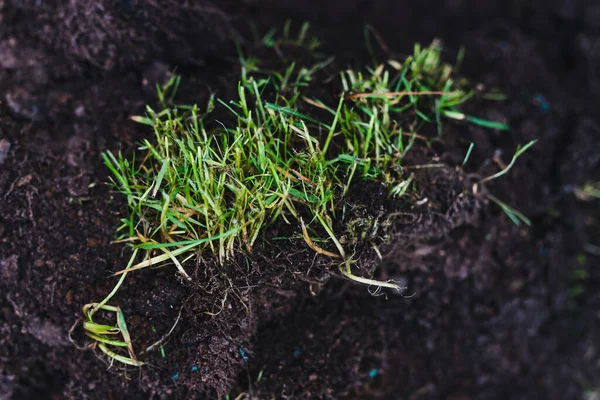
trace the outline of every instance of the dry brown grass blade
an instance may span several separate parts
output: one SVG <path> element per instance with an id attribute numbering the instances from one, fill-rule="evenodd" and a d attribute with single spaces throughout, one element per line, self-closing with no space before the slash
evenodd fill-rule
<path id="1" fill-rule="evenodd" d="M 318 246 L 313 242 L 308 234 L 307 229 L 304 223 L 302 218 L 300 218 L 301 228 L 302 226 L 303 236 L 305 241 L 310 248 L 317 253 L 320 254 L 328 256 L 332 258 L 342 258 L 342 256 L 338 254 L 333 253 L 323 249 Z"/>

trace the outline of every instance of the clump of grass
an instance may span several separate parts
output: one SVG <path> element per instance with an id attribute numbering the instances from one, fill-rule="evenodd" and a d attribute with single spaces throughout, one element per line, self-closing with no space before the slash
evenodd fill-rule
<path id="1" fill-rule="evenodd" d="M 109 152 L 103 154 L 105 163 L 112 173 L 114 186 L 127 198 L 129 212 L 119 228 L 119 239 L 128 243 L 135 251 L 128 268 L 122 271 L 118 287 L 127 273 L 138 269 L 172 263 L 185 278 L 191 279 L 184 266 L 189 259 L 225 264 L 238 255 L 252 252 L 266 226 L 277 223 L 295 225 L 299 235 L 313 251 L 331 259 L 343 276 L 360 283 L 402 290 L 394 281 L 380 281 L 357 275 L 352 271 L 355 261 L 341 242 L 335 221 L 339 220 L 344 197 L 351 186 L 367 179 L 384 183 L 391 197 L 401 197 L 410 192 L 412 177 L 403 167 L 403 160 L 417 139 L 431 140 L 416 133 L 423 124 L 434 123 L 441 134 L 443 118 L 463 119 L 491 128 L 506 129 L 506 125 L 466 117 L 457 108 L 473 95 L 464 81 L 456 79 L 452 67 L 442 62 L 440 44 L 435 42 L 428 47 L 415 46 L 414 54 L 402 62 L 392 60 L 365 71 L 346 70 L 339 74 L 340 93 L 334 100 L 313 98 L 309 90 L 316 77 L 332 60 L 326 60 L 303 66 L 291 63 L 281 71 L 263 71 L 257 58 L 241 56 L 241 75 L 236 100 L 228 102 L 213 96 L 206 106 L 168 106 L 180 82 L 177 76 L 158 91 L 163 108 L 158 111 L 148 107 L 146 116 L 132 119 L 152 127 L 155 138 L 142 141 L 137 161 Z M 126 327 L 118 325 L 101 331 L 89 329 L 88 334 L 109 357 L 137 366 Z M 298 46 L 313 51 L 319 42 L 308 38 L 304 27 L 296 39 L 291 38 L 288 27 L 280 41 L 270 34 L 262 40 L 267 47 Z M 122 312 L 105 305 L 114 292 L 103 302 L 90 304 L 84 309 L 89 325 L 95 312 L 101 309 L 117 312 L 120 321 Z M 128 356 L 118 356 L 107 345 L 121 346 L 128 345 Z M 106 335 L 123 334 L 123 340 L 113 343 Z M 134 255 L 141 250 L 145 258 L 133 266 Z M 214 117 L 224 111 L 227 115 L 222 122 Z"/>
<path id="2" fill-rule="evenodd" d="M 418 135 L 413 130 L 418 123 L 432 121 L 427 115 L 459 104 L 471 95 L 454 87 L 449 67 L 439 61 L 439 47 L 435 44 L 426 49 L 415 47 L 415 54 L 403 63 L 391 62 L 364 73 L 347 70 L 340 74 L 342 91 L 335 105 L 304 96 L 304 91 L 317 71 L 324 67 L 323 63 L 301 68 L 292 63 L 285 71 L 262 78 L 256 65 L 243 61 L 237 100 L 228 102 L 213 97 L 202 112 L 197 106 L 167 107 L 158 112 L 148 107 L 146 117 L 135 117 L 136 121 L 153 126 L 155 137 L 153 141 L 145 140 L 140 148 L 144 155 L 139 163 L 130 162 L 119 155 L 104 153 L 105 163 L 113 173 L 115 186 L 127 197 L 131 213 L 120 228 L 125 239 L 135 243 L 135 248 L 162 253 L 133 266 L 133 270 L 168 261 L 173 262 L 184 276 L 189 278 L 182 265 L 191 257 L 213 255 L 223 264 L 239 252 L 250 252 L 265 225 L 280 220 L 300 226 L 307 244 L 318 253 L 341 259 L 345 266 L 342 270 L 347 277 L 366 283 L 398 288 L 394 283 L 359 279 L 350 272 L 350 264 L 333 228 L 332 220 L 339 212 L 338 204 L 356 180 L 372 179 L 385 183 L 394 197 L 405 194 L 411 179 L 402 169 L 402 160 Z M 320 249 L 310 237 L 304 219 L 315 224 L 332 244 L 332 250 Z M 211 114 L 216 106 L 227 109 L 235 123 L 228 126 L 211 120 Z M 403 128 L 397 116 L 412 109 L 415 120 L 408 123 L 410 130 Z M 432 93 L 445 96 L 444 103 L 427 104 L 419 98 Z M 168 97 L 167 92 L 179 82 L 176 77 L 158 92 L 161 100 Z M 310 107 L 320 109 L 326 117 L 317 119 L 301 111 Z"/>

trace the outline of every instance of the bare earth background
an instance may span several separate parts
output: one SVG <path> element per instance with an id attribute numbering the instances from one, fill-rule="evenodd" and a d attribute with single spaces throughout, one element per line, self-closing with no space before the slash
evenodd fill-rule
<path id="1" fill-rule="evenodd" d="M 510 399 L 593 399 L 600 395 L 600 265 L 597 251 L 600 229 L 599 200 L 582 201 L 572 193 L 577 185 L 600 180 L 600 114 L 600 4 L 591 0 L 516 0 L 501 2 L 469 0 L 376 1 L 298 1 L 182 2 L 171 0 L 112 0 L 90 1 L 0 0 L 0 399 L 214 398 L 216 393 L 251 393 L 259 398 Z M 130 152 L 148 132 L 127 119 L 154 101 L 153 86 L 167 71 L 176 68 L 184 77 L 183 99 L 202 103 L 211 90 L 226 96 L 234 88 L 236 53 L 229 36 L 247 37 L 251 23 L 262 33 L 286 20 L 309 21 L 329 52 L 348 64 L 365 58 L 363 25 L 370 24 L 394 53 L 409 54 L 415 41 L 428 43 L 436 36 L 450 49 L 466 48 L 463 73 L 472 81 L 501 88 L 509 100 L 491 108 L 470 110 L 475 115 L 508 121 L 512 132 L 500 133 L 468 127 L 464 141 L 476 143 L 473 164 L 484 165 L 498 152 L 506 163 L 517 144 L 540 139 L 507 176 L 490 187 L 497 196 L 533 219 L 533 228 L 518 228 L 492 205 L 476 223 L 453 230 L 447 237 L 398 248 L 387 270 L 405 279 L 416 297 L 371 298 L 364 288 L 334 278 L 313 297 L 308 284 L 297 284 L 286 291 L 276 289 L 278 277 L 254 299 L 254 307 L 267 310 L 254 319 L 240 317 L 240 335 L 245 335 L 247 361 L 219 334 L 189 337 L 192 327 L 219 328 L 189 309 L 175 333 L 179 338 L 165 344 L 166 356 L 140 372 L 109 369 L 92 352 L 76 350 L 67 337 L 85 301 L 101 299 L 112 287 L 108 274 L 122 267 L 128 255 L 110 242 L 124 206 L 105 184 L 108 173 L 99 156 L 102 151 L 121 148 Z M 142 343 L 151 343 L 168 330 L 189 293 L 168 269 L 133 274 L 117 298 Z M 205 357 L 211 371 L 194 368 L 191 348 Z M 448 160 L 459 155 L 439 150 Z"/>

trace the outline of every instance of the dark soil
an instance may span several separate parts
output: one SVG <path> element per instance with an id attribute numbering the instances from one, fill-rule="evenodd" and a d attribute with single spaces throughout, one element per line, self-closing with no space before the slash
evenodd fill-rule
<path id="1" fill-rule="evenodd" d="M 249 1 L 225 3 L 156 1 L 0 1 L 0 309 L 0 399 L 67 398 L 213 398 L 218 394 L 245 392 L 258 398 L 577 399 L 600 395 L 600 300 L 598 260 L 599 201 L 578 199 L 575 188 L 589 181 L 600 181 L 600 118 L 597 113 L 600 88 L 600 7 L 593 1 L 512 0 L 500 6 L 480 1 Z M 69 341 L 69 330 L 81 315 L 82 304 L 104 298 L 115 282 L 108 275 L 122 268 L 129 256 L 120 245 L 110 243 L 125 207 L 120 197 L 110 192 L 100 153 L 110 148 L 131 154 L 148 131 L 127 119 L 154 101 L 154 84 L 175 67 L 184 75 L 183 100 L 203 103 L 212 90 L 228 97 L 236 77 L 236 52 L 227 37 L 246 37 L 253 24 L 261 33 L 291 17 L 296 23 L 307 19 L 341 65 L 365 59 L 364 27 L 367 23 L 380 35 L 381 53 L 410 54 L 414 42 L 441 38 L 450 55 L 462 45 L 467 51 L 462 71 L 471 81 L 498 88 L 509 96 L 506 102 L 473 102 L 468 113 L 510 123 L 511 132 L 498 132 L 461 124 L 448 124 L 444 143 L 433 147 L 426 157 L 436 157 L 449 167 L 418 174 L 417 179 L 433 207 L 417 209 L 397 222 L 395 244 L 378 269 L 378 278 L 404 282 L 415 297 L 371 296 L 365 287 L 338 279 L 318 260 L 310 275 L 297 276 L 285 265 L 313 263 L 304 246 L 284 245 L 284 259 L 278 245 L 252 259 L 252 270 L 240 275 L 227 293 L 205 293 L 213 278 L 196 271 L 201 287 L 186 287 L 169 268 L 131 274 L 114 302 L 124 309 L 138 353 L 167 333 L 181 312 L 179 322 L 164 346 L 164 357 L 157 351 L 142 356 L 151 363 L 141 369 L 108 368 L 91 350 L 80 350 Z M 460 197 L 465 188 L 470 188 L 469 173 L 486 174 L 499 169 L 493 158 L 508 162 L 516 146 L 536 138 L 540 141 L 518 161 L 511 173 L 483 188 L 533 219 L 532 228 L 517 226 L 483 196 Z M 381 208 L 374 186 L 352 194 L 372 211 Z M 463 176 L 455 171 L 471 141 L 476 146 Z M 87 342 L 77 326 L 71 335 L 80 346 Z M 276 260 L 282 264 L 278 270 L 264 267 Z"/>

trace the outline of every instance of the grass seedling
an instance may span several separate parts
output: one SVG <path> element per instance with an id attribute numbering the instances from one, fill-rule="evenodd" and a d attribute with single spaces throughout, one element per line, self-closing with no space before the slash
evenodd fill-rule
<path id="1" fill-rule="evenodd" d="M 516 225 L 518 225 L 522 222 L 529 226 L 531 225 L 531 221 L 524 215 L 520 212 L 512 208 L 491 194 L 487 194 L 488 198 L 499 206 Z M 519 157 L 537 142 L 537 140 L 532 140 L 522 147 L 518 146 L 510 162 L 507 166 L 497 173 L 480 180 L 479 183 L 484 183 L 498 178 L 510 171 Z"/>
<path id="2" fill-rule="evenodd" d="M 517 210 L 509 206 L 491 194 L 487 194 L 488 198 L 498 205 L 513 222 L 518 226 L 523 222 L 528 226 L 531 226 L 531 221 L 527 217 Z"/>
<path id="3" fill-rule="evenodd" d="M 277 29 L 273 28 L 261 39 L 262 44 L 267 47 L 277 47 L 278 49 L 284 46 L 288 46 L 303 47 L 311 51 L 317 50 L 321 45 L 318 38 L 309 34 L 310 26 L 308 22 L 303 23 L 295 37 L 291 32 L 291 21 L 287 20 L 283 27 L 281 36 L 277 34 Z"/>
<path id="4" fill-rule="evenodd" d="M 86 304 L 83 308 L 83 312 L 85 319 L 83 324 L 86 335 L 92 339 L 97 347 L 112 360 L 115 360 L 127 365 L 136 366 L 140 366 L 144 364 L 138 360 L 133 349 L 131 338 L 128 330 L 123 312 L 119 307 L 107 305 L 108 301 L 114 296 L 122 284 L 138 252 L 137 248 L 133 253 L 131 257 L 127 268 L 111 292 L 102 302 Z M 114 313 L 116 316 L 116 325 L 108 325 L 96 323 L 93 318 L 96 313 L 101 310 Z M 118 352 L 117 348 L 126 348 L 128 355 L 123 355 Z M 117 339 L 120 334 L 121 339 Z"/>
<path id="5" fill-rule="evenodd" d="M 502 176 L 508 172 L 514 165 L 516 161 L 520 156 L 537 142 L 537 140 L 529 141 L 524 147 L 518 146 L 516 151 L 512 158 L 510 163 L 507 166 L 497 173 L 482 179 L 479 183 L 484 183 L 498 178 Z"/>
<path id="6" fill-rule="evenodd" d="M 474 143 L 472 142 L 469 147 L 466 154 L 462 164 L 463 168 L 466 165 L 469 159 L 471 154 L 474 147 Z"/>

